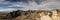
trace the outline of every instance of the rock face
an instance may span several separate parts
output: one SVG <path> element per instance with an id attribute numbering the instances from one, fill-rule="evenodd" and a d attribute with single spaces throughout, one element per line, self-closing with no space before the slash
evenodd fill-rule
<path id="1" fill-rule="evenodd" d="M 35 10 L 35 11 L 28 10 L 28 11 L 16 10 L 18 11 L 15 11 L 8 13 L 8 16 L 7 14 L 5 18 L 8 19 L 20 20 L 60 20 L 60 10 L 54 10 L 46 11 L 42 10 L 38 11 Z"/>

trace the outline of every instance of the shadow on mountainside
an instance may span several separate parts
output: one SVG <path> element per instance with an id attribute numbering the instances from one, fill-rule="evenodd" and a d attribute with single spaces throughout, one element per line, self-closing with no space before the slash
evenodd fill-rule
<path id="1" fill-rule="evenodd" d="M 34 10 L 35 11 L 30 10 L 26 11 L 18 10 L 16 11 L 14 11 L 4 15 L 0 16 L 1 17 L 0 20 L 39 20 L 37 19 L 42 20 L 40 18 L 42 17 L 40 15 L 42 12 L 46 15 L 48 15 L 49 12 L 51 14 L 48 16 L 52 18 L 52 12 L 50 11 L 46 11 L 42 10 L 38 11 Z M 52 10 L 55 11 L 60 12 L 60 10 Z"/>

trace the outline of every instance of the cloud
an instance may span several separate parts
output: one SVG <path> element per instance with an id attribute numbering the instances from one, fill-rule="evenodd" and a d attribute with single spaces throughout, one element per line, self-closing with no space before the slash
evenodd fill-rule
<path id="1" fill-rule="evenodd" d="M 49 2 L 48 5 L 46 5 L 44 6 L 50 9 L 60 9 L 60 3 L 58 2 Z"/>
<path id="2" fill-rule="evenodd" d="M 10 6 L 15 7 L 15 6 L 20 7 L 25 7 L 21 10 L 36 10 L 40 9 L 44 7 L 44 6 L 42 5 L 47 2 L 45 0 L 43 4 L 42 3 L 42 2 L 39 4 L 38 4 L 34 1 L 29 1 L 29 3 L 20 2 L 16 3 L 14 3 Z"/>
<path id="3" fill-rule="evenodd" d="M 0 9 L 0 12 L 9 12 L 16 11 L 18 9 L 9 8 L 5 8 L 7 9 Z"/>
<path id="4" fill-rule="evenodd" d="M 10 8 L 15 7 L 24 7 L 19 9 L 17 10 L 42 10 L 40 9 L 46 10 L 55 9 L 56 8 L 60 9 L 59 6 L 60 8 L 60 1 L 58 0 L 1 0 L 0 3 L 0 4 L 4 4 L 9 5 L 6 7 L 12 7 Z M 13 9 L 17 9 L 18 8 L 13 8 Z M 8 10 L 10 9 L 8 8 L 7 8 Z M 11 10 L 12 10 L 12 9 L 11 9 Z"/>

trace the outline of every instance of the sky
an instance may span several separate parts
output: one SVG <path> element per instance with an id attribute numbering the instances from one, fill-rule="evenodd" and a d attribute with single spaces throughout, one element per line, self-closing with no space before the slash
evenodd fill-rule
<path id="1" fill-rule="evenodd" d="M 9 12 L 15 10 L 47 10 L 56 9 L 60 9 L 60 0 L 0 0 L 0 12 L 9 11 Z"/>

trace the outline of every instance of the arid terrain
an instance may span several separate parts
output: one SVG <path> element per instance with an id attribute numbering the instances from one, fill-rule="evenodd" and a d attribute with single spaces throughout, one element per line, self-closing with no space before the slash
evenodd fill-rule
<path id="1" fill-rule="evenodd" d="M 60 20 L 60 10 L 56 9 L 55 10 L 45 11 L 46 10 L 41 10 L 37 11 L 37 10 L 32 11 L 32 10 L 25 11 L 19 10 L 8 13 L 0 13 L 0 20 Z"/>

